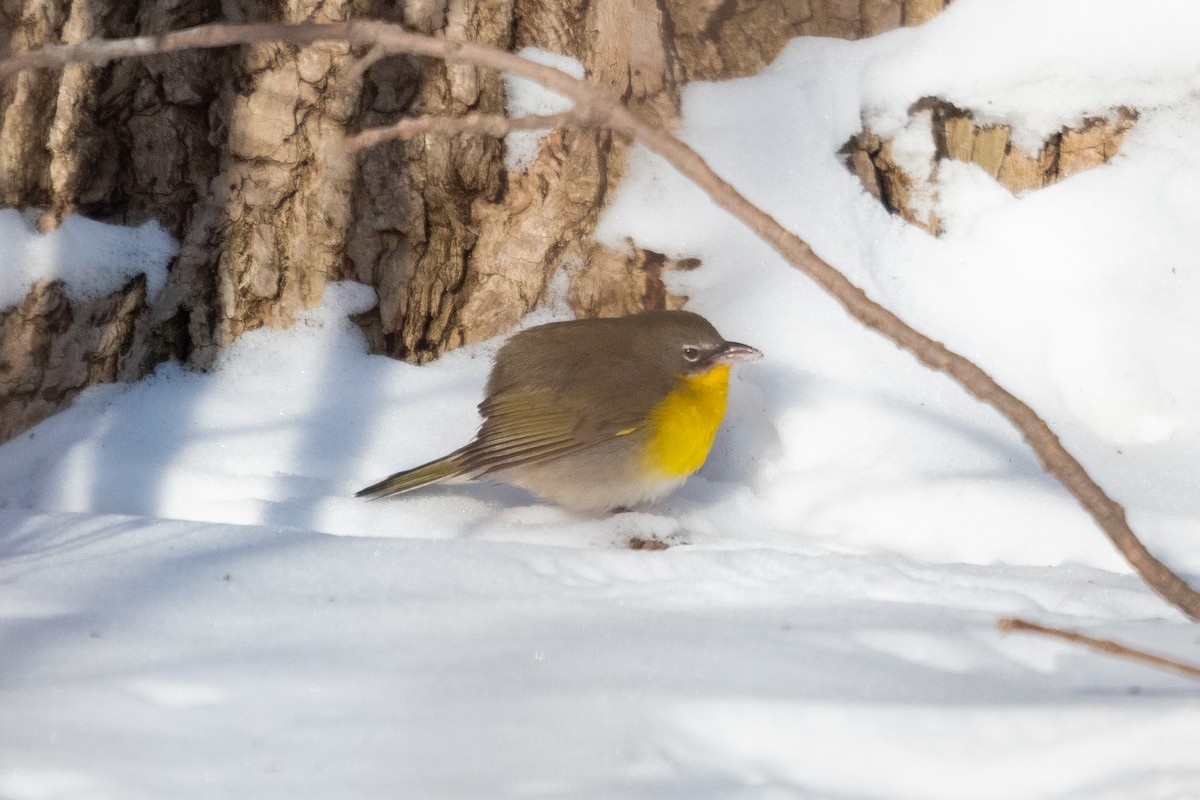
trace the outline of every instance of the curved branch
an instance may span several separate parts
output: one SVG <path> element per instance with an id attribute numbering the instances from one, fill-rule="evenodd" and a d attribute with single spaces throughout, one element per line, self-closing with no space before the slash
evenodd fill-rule
<path id="1" fill-rule="evenodd" d="M 1073 631 L 1043 625 L 1018 618 L 1006 617 L 998 620 L 997 625 L 1001 633 L 1019 632 L 1036 633 L 1081 645 L 1102 653 L 1139 661 L 1160 668 L 1174 671 L 1200 681 L 1200 667 L 1124 645 L 1111 640 L 1093 637 Z"/>
<path id="2" fill-rule="evenodd" d="M 348 150 L 353 153 L 393 139 L 408 139 L 426 133 L 447 136 L 470 134 L 480 134 L 500 138 L 513 131 L 528 131 L 592 125 L 572 111 L 547 115 L 527 115 L 519 117 L 474 112 L 458 116 L 425 116 L 404 118 L 390 125 L 373 128 L 346 137 L 345 143 Z"/>
<path id="3" fill-rule="evenodd" d="M 454 41 L 414 33 L 394 24 L 364 20 L 338 23 L 207 25 L 167 34 L 46 47 L 0 62 L 0 79 L 21 69 L 61 66 L 71 62 L 104 63 L 118 58 L 199 48 L 282 41 L 300 44 L 335 42 L 374 46 L 374 52 L 409 53 L 499 70 L 532 80 L 575 101 L 574 124 L 600 124 L 643 143 L 703 189 L 715 203 L 733 214 L 791 264 L 805 273 L 836 299 L 852 317 L 885 336 L 929 366 L 949 374 L 972 395 L 997 409 L 1019 430 L 1046 469 L 1066 487 L 1151 588 L 1190 617 L 1200 621 L 1200 593 L 1150 553 L 1129 526 L 1122 506 L 1109 498 L 1033 409 L 1002 387 L 975 363 L 914 329 L 876 302 L 762 209 L 758 208 L 710 168 L 700 155 L 676 137 L 636 116 L 616 98 L 563 72 L 476 42 Z"/>

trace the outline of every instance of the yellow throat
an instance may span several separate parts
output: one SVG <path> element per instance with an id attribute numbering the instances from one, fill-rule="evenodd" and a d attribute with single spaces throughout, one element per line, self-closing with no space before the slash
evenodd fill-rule
<path id="1" fill-rule="evenodd" d="M 711 448 L 716 432 L 725 413 L 730 365 L 721 364 L 702 374 L 678 378 L 675 389 L 652 411 L 650 418 L 651 436 L 646 451 L 645 462 L 648 472 L 666 478 L 680 478 L 691 474 L 702 466 Z"/>

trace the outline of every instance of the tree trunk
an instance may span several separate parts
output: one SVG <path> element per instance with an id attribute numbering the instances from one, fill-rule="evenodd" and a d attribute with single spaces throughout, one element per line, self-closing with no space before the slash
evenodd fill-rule
<path id="1" fill-rule="evenodd" d="M 626 144 L 603 131 L 555 131 L 542 139 L 537 157 L 523 174 L 504 169 L 502 142 L 484 137 L 427 137 L 384 145 L 349 159 L 340 145 L 343 133 L 413 115 L 503 111 L 504 87 L 498 75 L 430 59 L 395 57 L 373 64 L 359 79 L 352 67 L 362 54 L 344 46 L 259 45 L 20 73 L 0 85 L 0 205 L 39 209 L 39 227 L 53 229 L 69 212 L 130 225 L 156 218 L 182 245 L 163 290 L 148 298 L 143 280 L 85 307 L 73 308 L 58 285 L 38 284 L 17 308 L 0 310 L 0 441 L 54 412 L 93 382 L 138 378 L 169 357 L 205 369 L 222 348 L 250 329 L 287 325 L 297 311 L 316 303 L 328 281 L 351 278 L 377 288 L 380 305 L 359 320 L 375 349 L 414 361 L 427 361 L 446 349 L 504 333 L 543 298 L 556 271 L 567 274 L 569 301 L 579 314 L 608 315 L 681 304 L 664 290 L 661 270 L 683 267 L 654 252 L 612 252 L 589 237 L 624 163 Z M 404 5 L 375 0 L 151 0 L 138 4 L 111 4 L 97 0 L 0 0 L 0 52 L 24 52 L 46 44 L 162 32 L 215 21 L 390 19 L 427 32 L 515 49 L 532 46 L 576 57 L 591 77 L 646 116 L 669 124 L 677 113 L 684 82 L 750 74 L 761 68 L 796 34 L 860 37 L 929 17 L 949 0 L 724 0 L 415 0 Z"/>

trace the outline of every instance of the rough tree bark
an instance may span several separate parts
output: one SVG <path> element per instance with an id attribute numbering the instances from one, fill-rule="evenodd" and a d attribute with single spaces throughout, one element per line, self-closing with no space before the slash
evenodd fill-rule
<path id="1" fill-rule="evenodd" d="M 391 57 L 356 77 L 356 53 L 343 46 L 260 45 L 123 60 L 106 67 L 80 66 L 23 72 L 0 83 L 0 205 L 40 210 L 39 227 L 51 229 L 69 212 L 132 225 L 155 218 L 182 243 L 164 290 L 150 298 L 139 280 L 113 295 L 75 309 L 55 283 L 37 284 L 18 307 L 0 311 L 0 441 L 47 417 L 91 383 L 139 377 L 168 357 L 202 368 L 241 333 L 265 325 L 286 325 L 298 309 L 314 304 L 328 281 L 352 277 L 378 289 L 380 306 L 359 320 L 376 349 L 415 361 L 505 331 L 542 298 L 556 269 L 569 273 L 569 300 L 580 314 L 601 315 L 680 304 L 663 289 L 661 270 L 683 266 L 654 253 L 609 251 L 588 238 L 624 162 L 624 145 L 604 131 L 558 131 L 544 138 L 537 158 L 524 174 L 505 171 L 501 144 L 490 137 L 429 137 L 370 149 L 351 162 L 341 156 L 341 134 L 414 114 L 503 110 L 503 85 L 497 74 L 429 59 Z M 687 81 L 750 74 L 768 63 L 794 34 L 861 36 L 925 20 L 948 0 L 664 0 L 422 0 L 399 5 L 378 0 L 159 0 L 115 5 L 97 0 L 0 0 L 0 53 L 21 53 L 49 43 L 163 32 L 205 23 L 373 17 L 401 21 L 418 30 L 514 48 L 533 46 L 575 56 L 593 77 L 653 120 L 670 121 L 678 111 L 680 87 Z"/>

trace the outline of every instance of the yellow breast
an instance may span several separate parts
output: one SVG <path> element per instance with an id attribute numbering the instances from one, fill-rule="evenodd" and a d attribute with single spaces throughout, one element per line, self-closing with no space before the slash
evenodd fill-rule
<path id="1" fill-rule="evenodd" d="M 679 378 L 675 389 L 653 410 L 650 420 L 651 435 L 646 453 L 646 467 L 649 472 L 664 477 L 684 477 L 698 470 L 706 459 L 725 411 L 730 366 L 722 363 L 705 374 Z"/>

